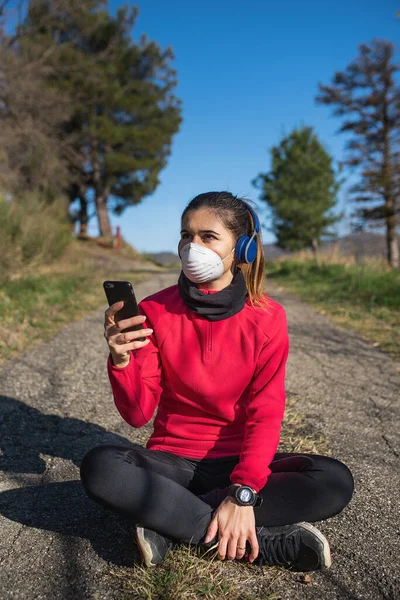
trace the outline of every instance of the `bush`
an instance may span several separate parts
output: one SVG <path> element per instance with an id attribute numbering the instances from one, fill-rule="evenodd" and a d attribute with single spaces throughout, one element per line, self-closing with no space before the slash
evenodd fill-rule
<path id="1" fill-rule="evenodd" d="M 8 200 L 0 195 L 0 281 L 4 281 L 9 278 L 18 276 L 24 271 L 41 264 L 50 263 L 60 256 L 72 238 L 71 227 L 68 220 L 66 199 L 61 198 L 51 204 L 41 201 L 35 194 L 21 199 Z"/>

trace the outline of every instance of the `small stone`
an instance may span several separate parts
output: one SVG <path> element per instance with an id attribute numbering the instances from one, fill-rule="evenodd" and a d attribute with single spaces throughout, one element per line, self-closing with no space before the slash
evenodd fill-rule
<path id="1" fill-rule="evenodd" d="M 312 583 L 312 579 L 310 575 L 309 574 L 305 574 L 300 577 L 300 582 L 307 585 L 308 584 Z"/>

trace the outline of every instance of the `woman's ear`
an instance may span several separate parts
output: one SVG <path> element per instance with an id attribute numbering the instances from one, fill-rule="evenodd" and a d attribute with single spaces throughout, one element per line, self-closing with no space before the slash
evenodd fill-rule
<path id="1" fill-rule="evenodd" d="M 231 265 L 231 272 L 234 276 L 238 270 L 239 269 L 237 260 L 234 258 Z"/>

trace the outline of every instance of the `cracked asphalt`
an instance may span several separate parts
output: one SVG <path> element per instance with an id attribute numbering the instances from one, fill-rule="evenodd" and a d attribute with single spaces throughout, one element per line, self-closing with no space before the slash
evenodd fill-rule
<path id="1" fill-rule="evenodd" d="M 62 330 L 52 340 L 34 347 L 0 368 L 0 456 L 1 482 L 0 599 L 36 600 L 71 599 L 115 600 L 129 597 L 121 588 L 120 580 L 111 574 L 133 564 L 138 558 L 131 528 L 125 521 L 99 507 L 85 497 L 79 482 L 79 464 L 84 454 L 96 444 L 130 440 L 144 444 L 151 432 L 151 424 L 137 431 L 124 423 L 114 407 L 106 370 L 107 347 L 102 335 L 105 306 Z M 400 600 L 399 558 L 400 554 L 399 416 L 400 366 L 352 332 L 338 329 L 330 320 L 272 283 L 267 282 L 266 290 L 287 310 L 291 345 L 287 369 L 287 392 L 297 397 L 296 409 L 304 415 L 314 431 L 327 436 L 334 456 L 347 464 L 353 472 L 356 490 L 352 502 L 341 514 L 318 525 L 330 541 L 333 562 L 331 570 L 313 575 L 307 585 L 289 572 L 275 582 L 273 590 L 284 600 L 308 599 L 329 600 Z M 139 299 L 176 282 L 178 271 L 156 273 L 135 288 Z"/>

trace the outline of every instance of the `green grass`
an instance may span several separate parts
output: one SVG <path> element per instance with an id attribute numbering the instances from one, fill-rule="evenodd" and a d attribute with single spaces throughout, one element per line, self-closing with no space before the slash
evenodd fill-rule
<path id="1" fill-rule="evenodd" d="M 313 261 L 285 261 L 267 264 L 267 279 L 276 280 L 284 287 L 331 316 L 339 325 L 351 327 L 382 350 L 389 353 L 395 358 L 400 358 L 400 272 L 393 270 L 380 270 L 367 265 L 317 264 Z"/>
<path id="2" fill-rule="evenodd" d="M 75 270 L 34 275 L 30 275 L 19 279 L 6 281 L 2 286 L 0 292 L 0 364 L 11 359 L 34 344 L 49 339 L 66 325 L 85 316 L 89 312 L 107 303 L 101 283 L 106 279 L 111 277 L 109 273 L 101 271 L 82 265 L 77 265 Z M 131 273 L 117 273 L 113 272 L 111 276 L 120 279 L 129 279 L 133 283 L 139 279 L 138 275 Z M 141 274 L 140 279 L 145 278 Z"/>

